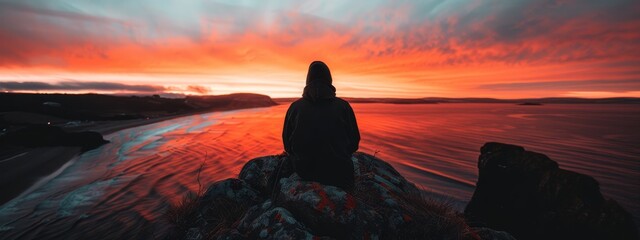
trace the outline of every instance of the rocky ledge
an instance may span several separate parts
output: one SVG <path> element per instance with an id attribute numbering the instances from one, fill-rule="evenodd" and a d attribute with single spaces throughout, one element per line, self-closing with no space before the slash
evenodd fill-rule
<path id="1" fill-rule="evenodd" d="M 476 191 L 464 214 L 456 211 L 441 200 L 434 200 L 402 176 L 389 164 L 373 156 L 363 153 L 355 153 L 352 158 L 355 171 L 355 189 L 347 190 L 300 179 L 292 170 L 285 155 L 267 156 L 251 160 L 243 168 L 238 177 L 216 182 L 199 194 L 189 194 L 178 204 L 170 208 L 166 215 L 175 228 L 170 239 L 516 239 L 512 236 L 524 239 L 591 239 L 595 237 L 605 239 L 637 239 L 637 233 L 630 215 L 615 203 L 602 197 L 593 178 L 583 175 L 559 169 L 556 163 L 541 154 L 525 151 L 521 147 L 496 143 L 487 143 L 482 149 L 479 163 L 480 175 Z"/>

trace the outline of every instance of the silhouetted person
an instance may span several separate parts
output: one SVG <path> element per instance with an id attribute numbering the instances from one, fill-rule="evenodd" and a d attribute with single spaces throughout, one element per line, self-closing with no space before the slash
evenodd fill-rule
<path id="1" fill-rule="evenodd" d="M 354 170 L 351 156 L 358 148 L 360 137 L 354 113 L 349 103 L 342 99 L 336 97 L 329 68 L 323 62 L 315 61 L 309 67 L 303 97 L 291 104 L 286 114 L 282 136 L 285 150 L 289 155 L 295 172 L 303 179 L 340 187 L 348 189 L 353 186 L 354 176 Z"/>

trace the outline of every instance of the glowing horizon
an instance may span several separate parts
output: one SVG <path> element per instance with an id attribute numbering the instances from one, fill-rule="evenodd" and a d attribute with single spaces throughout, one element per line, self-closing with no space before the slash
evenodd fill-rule
<path id="1" fill-rule="evenodd" d="M 490 0 L 468 1 L 382 1 L 321 3 L 313 1 L 166 1 L 161 4 L 150 0 L 132 2 L 126 1 L 93 2 L 79 1 L 12 1 L 0 0 L 0 86 L 0 91 L 27 92 L 173 94 L 225 94 L 237 92 L 251 92 L 277 97 L 300 97 L 308 65 L 312 60 L 323 60 L 331 69 L 338 96 L 349 97 L 481 97 L 504 98 L 572 97 L 640 97 L 640 3 L 630 0 L 544 1 L 524 0 L 504 2 Z"/>

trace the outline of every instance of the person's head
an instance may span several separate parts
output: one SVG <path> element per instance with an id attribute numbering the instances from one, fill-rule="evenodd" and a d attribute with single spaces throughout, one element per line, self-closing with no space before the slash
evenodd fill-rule
<path id="1" fill-rule="evenodd" d="M 312 83 L 323 83 L 329 85 L 333 84 L 332 83 L 332 79 L 330 71 L 328 67 L 324 62 L 320 61 L 315 61 L 310 64 L 307 75 L 306 81 L 306 85 L 308 85 Z"/>
<path id="2" fill-rule="evenodd" d="M 310 64 L 306 80 L 306 86 L 303 93 L 303 97 L 313 102 L 335 98 L 335 93 L 336 89 L 332 84 L 332 79 L 330 71 L 327 65 L 320 61 L 315 61 Z"/>

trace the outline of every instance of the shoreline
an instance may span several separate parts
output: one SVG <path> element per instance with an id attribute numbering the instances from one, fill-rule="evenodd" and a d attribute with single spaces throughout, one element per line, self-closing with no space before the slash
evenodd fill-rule
<path id="1" fill-rule="evenodd" d="M 33 191 L 58 175 L 68 167 L 73 159 L 83 154 L 80 147 L 53 146 L 55 147 L 24 148 L 12 155 L 4 159 L 0 159 L 0 187 L 3 193 L 0 197 L 0 208 L 8 203 Z M 92 131 L 100 133 L 103 137 L 116 132 L 128 129 L 160 122 L 200 114 L 258 108 L 262 107 L 250 107 L 248 108 L 224 108 L 207 111 L 199 111 L 147 119 L 138 119 L 114 121 L 106 121 L 94 122 L 89 125 L 75 127 L 65 128 L 65 130 L 76 131 Z"/>

